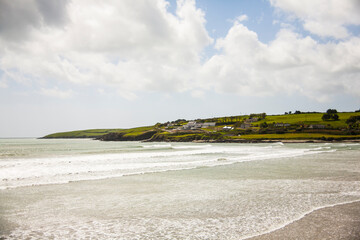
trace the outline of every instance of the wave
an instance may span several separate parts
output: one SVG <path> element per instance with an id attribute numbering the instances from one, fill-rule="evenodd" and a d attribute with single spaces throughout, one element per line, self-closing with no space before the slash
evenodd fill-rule
<path id="1" fill-rule="evenodd" d="M 172 148 L 172 145 L 170 144 L 154 144 L 152 145 L 142 145 L 143 148 L 153 148 L 157 149 L 162 148 L 170 148 L 168 149 Z"/>
<path id="2" fill-rule="evenodd" d="M 174 146 L 171 148 L 176 149 L 200 149 L 209 148 L 213 146 L 209 144 L 207 145 L 184 145 Z"/>
<path id="3" fill-rule="evenodd" d="M 160 144 L 158 145 L 149 145 L 145 150 L 121 153 L 82 155 L 60 156 L 44 158 L 32 158 L 4 160 L 0 161 L 0 189 L 5 189 L 11 187 L 18 187 L 36 185 L 64 183 L 71 181 L 77 181 L 101 179 L 148 173 L 161 172 L 172 170 L 185 170 L 200 167 L 211 167 L 249 161 L 265 160 L 278 158 L 293 157 L 324 152 L 337 151 L 332 149 L 316 148 L 305 148 L 299 149 L 295 148 L 285 147 L 270 149 L 265 146 L 243 145 L 232 146 L 216 145 L 183 145 L 173 146 L 170 144 Z M 176 147 L 171 151 L 163 148 L 171 147 Z"/>

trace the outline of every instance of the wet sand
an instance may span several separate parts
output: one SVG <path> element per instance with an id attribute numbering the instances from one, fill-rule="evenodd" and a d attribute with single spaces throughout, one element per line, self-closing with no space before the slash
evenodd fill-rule
<path id="1" fill-rule="evenodd" d="M 360 240 L 360 202 L 345 204 L 332 207 L 323 208 L 310 213 L 297 221 L 286 226 L 285 227 L 269 233 L 248 239 L 246 240 L 280 240 L 284 239 L 295 240 L 336 240 Z"/>

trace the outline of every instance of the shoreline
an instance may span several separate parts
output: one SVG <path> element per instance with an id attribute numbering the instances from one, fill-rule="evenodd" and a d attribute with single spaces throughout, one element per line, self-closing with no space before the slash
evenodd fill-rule
<path id="1" fill-rule="evenodd" d="M 135 141 L 142 142 L 156 142 L 160 143 L 167 142 L 172 143 L 170 142 L 189 143 L 275 143 L 279 142 L 286 143 L 360 143 L 360 139 L 336 139 L 332 140 L 308 139 L 223 139 L 215 140 L 217 139 L 205 140 L 182 140 L 172 141 L 168 139 L 166 140 L 162 140 L 158 139 L 154 140 L 150 139 L 142 140 L 102 140 L 97 138 L 91 137 L 70 137 L 48 138 L 42 137 L 37 139 L 85 139 L 102 141 L 107 142 L 137 142 Z"/>
<path id="2" fill-rule="evenodd" d="M 318 208 L 291 222 L 283 226 L 256 236 L 251 236 L 243 238 L 243 240 L 268 240 L 291 239 L 313 240 L 314 239 L 341 240 L 360 240 L 360 200 L 354 200 L 356 201 L 328 206 Z"/>
<path id="3" fill-rule="evenodd" d="M 166 140 L 162 141 L 158 140 L 144 140 L 141 142 L 183 142 L 202 143 L 275 143 L 279 142 L 286 143 L 360 143 L 360 139 L 355 139 L 337 140 L 329 141 L 314 139 L 262 139 L 222 139 L 220 140 L 200 140 L 180 141 L 176 141 Z"/>

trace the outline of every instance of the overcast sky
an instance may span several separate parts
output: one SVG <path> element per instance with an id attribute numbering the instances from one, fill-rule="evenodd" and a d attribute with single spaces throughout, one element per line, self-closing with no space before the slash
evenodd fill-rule
<path id="1" fill-rule="evenodd" d="M 180 118 L 191 119 L 262 112 L 273 114 L 296 110 L 307 111 L 325 111 L 329 108 L 335 108 L 341 111 L 352 111 L 360 109 L 360 0 L 191 0 L 106 0 L 0 0 L 0 137 L 38 137 L 54 132 L 94 128 L 124 128 L 154 124 Z"/>

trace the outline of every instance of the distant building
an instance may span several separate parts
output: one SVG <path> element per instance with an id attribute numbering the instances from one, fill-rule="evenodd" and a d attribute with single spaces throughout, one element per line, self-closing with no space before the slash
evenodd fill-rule
<path id="1" fill-rule="evenodd" d="M 196 122 L 192 121 L 189 121 L 187 124 L 182 126 L 182 129 L 187 130 L 189 130 L 195 126 Z"/>
<path id="2" fill-rule="evenodd" d="M 245 120 L 245 123 L 251 123 L 256 122 L 260 119 L 257 117 L 253 117 L 255 118 L 249 118 Z"/>
<path id="3" fill-rule="evenodd" d="M 224 126 L 223 129 L 224 131 L 228 131 L 233 130 L 233 127 L 229 126 Z"/>
<path id="4" fill-rule="evenodd" d="M 314 129 L 323 129 L 327 126 L 320 124 L 312 124 L 314 125 L 309 125 L 309 127 L 307 128 Z"/>
<path id="5" fill-rule="evenodd" d="M 202 126 L 202 124 L 200 123 L 195 123 L 195 124 L 191 129 L 191 130 L 195 130 L 201 128 Z"/>
<path id="6" fill-rule="evenodd" d="M 194 130 L 198 129 L 202 127 L 202 124 L 200 123 L 198 123 L 194 121 L 191 121 L 186 124 L 187 125 L 182 126 L 182 129 L 185 130 Z"/>
<path id="7" fill-rule="evenodd" d="M 202 124 L 202 128 L 211 127 L 215 127 L 216 123 L 217 122 L 206 122 Z"/>
<path id="8" fill-rule="evenodd" d="M 251 127 L 251 124 L 249 123 L 242 123 L 240 127 L 242 129 L 246 129 Z"/>
<path id="9" fill-rule="evenodd" d="M 277 127 L 287 127 L 291 126 L 291 124 L 285 123 L 275 123 L 274 126 Z"/>

